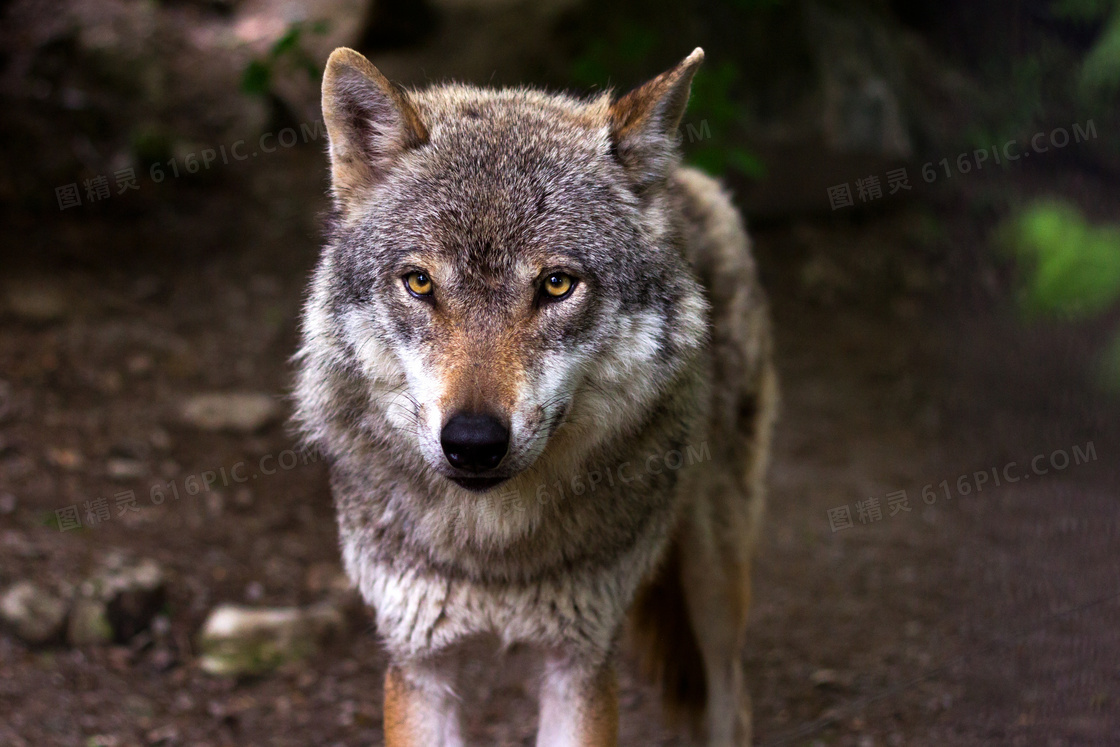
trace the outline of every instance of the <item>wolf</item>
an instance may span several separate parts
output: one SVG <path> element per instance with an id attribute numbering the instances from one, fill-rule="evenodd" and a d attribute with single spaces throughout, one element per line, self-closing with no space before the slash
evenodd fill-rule
<path id="1" fill-rule="evenodd" d="M 344 567 L 370 608 L 390 659 L 384 683 L 384 740 L 391 747 L 461 744 L 462 738 L 452 665 L 466 642 L 483 637 L 532 651 L 540 665 L 538 746 L 613 745 L 619 740 L 615 653 L 625 639 L 633 642 L 648 672 L 661 683 L 667 710 L 708 745 L 745 745 L 751 740 L 750 703 L 742 662 L 750 591 L 750 568 L 764 506 L 764 472 L 778 397 L 768 310 L 741 218 L 718 182 L 680 163 L 677 133 L 703 53 L 698 48 L 675 67 L 619 98 L 609 91 L 585 98 L 522 87 L 498 90 L 448 83 L 412 91 L 392 83 L 361 54 L 341 47 L 330 56 L 322 83 L 322 108 L 328 136 L 332 202 L 329 235 L 310 283 L 297 355 L 294 418 L 303 435 L 329 462 Z"/>

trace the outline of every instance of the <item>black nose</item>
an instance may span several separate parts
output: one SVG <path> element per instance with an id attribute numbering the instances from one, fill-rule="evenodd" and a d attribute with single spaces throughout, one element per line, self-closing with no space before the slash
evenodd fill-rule
<path id="1" fill-rule="evenodd" d="M 488 415 L 461 413 L 453 416 L 444 426 L 441 433 L 441 445 L 450 464 L 456 468 L 471 472 L 481 472 L 492 469 L 498 466 L 506 454 L 509 446 L 509 430 L 497 419 Z"/>

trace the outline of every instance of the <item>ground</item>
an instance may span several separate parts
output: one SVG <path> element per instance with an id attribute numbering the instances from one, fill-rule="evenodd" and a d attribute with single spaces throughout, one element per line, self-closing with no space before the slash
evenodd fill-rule
<path id="1" fill-rule="evenodd" d="M 1108 744 L 1120 734 L 1120 625 L 1115 406 L 1090 391 L 1083 373 L 1096 332 L 1020 325 L 998 265 L 984 259 L 988 217 L 960 207 L 973 197 L 938 194 L 871 215 L 856 212 L 756 227 L 754 234 L 764 280 L 772 299 L 784 403 L 770 473 L 770 507 L 756 566 L 747 660 L 760 744 Z M 312 462 L 188 496 L 186 478 L 246 462 L 252 470 L 294 446 L 282 422 L 251 436 L 202 433 L 179 425 L 174 413 L 184 394 L 217 390 L 287 394 L 302 292 L 317 250 L 326 169 L 316 144 L 228 168 L 212 183 L 142 184 L 145 192 L 121 196 L 112 212 L 88 205 L 48 220 L 5 214 L 3 243 L 25 248 L 4 282 L 61 300 L 48 320 L 5 315 L 0 336 L 0 491 L 16 498 L 0 516 L 0 588 L 25 577 L 56 587 L 74 583 L 111 550 L 159 560 L 170 577 L 165 629 L 108 647 L 29 646 L 0 633 L 0 743 L 7 745 L 243 745 L 380 744 L 383 657 L 368 621 L 358 612 L 350 635 L 310 661 L 261 678 L 234 681 L 208 676 L 197 665 L 196 634 L 216 603 L 293 604 L 315 601 L 339 554 L 324 465 Z M 474 744 L 531 744 L 536 714 L 518 652 L 503 660 L 487 652 L 463 662 L 468 733 Z M 657 696 L 622 658 L 622 745 L 683 743 L 660 723 Z M 140 507 L 94 527 L 60 532 L 54 510 L 132 489 Z M 976 180 L 976 190 L 1032 189 L 1012 173 Z M 853 527 L 833 531 L 828 510 L 848 506 Z M 934 241 L 954 250 L 936 255 L 924 227 L 930 219 L 945 227 Z M 153 506 L 151 488 L 171 483 L 183 493 Z M 111 462 L 142 463 L 142 475 L 112 476 Z M 1096 186 L 1070 176 L 1068 190 L 1091 201 Z M 887 497 L 905 490 L 905 506 Z"/>

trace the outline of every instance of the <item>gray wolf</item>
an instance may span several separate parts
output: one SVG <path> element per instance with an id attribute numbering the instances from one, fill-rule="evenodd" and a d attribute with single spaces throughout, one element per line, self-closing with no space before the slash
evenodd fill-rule
<path id="1" fill-rule="evenodd" d="M 494 91 L 455 83 L 408 91 L 391 83 L 359 53 L 339 48 L 328 60 L 322 90 L 334 205 L 331 231 L 312 279 L 297 359 L 296 423 L 329 460 L 344 566 L 372 610 L 390 659 L 384 694 L 386 744 L 396 747 L 462 742 L 450 659 L 464 642 L 481 636 L 530 648 L 541 661 L 538 745 L 615 745 L 619 717 L 613 666 L 620 640 L 631 639 L 664 693 L 667 707 L 709 745 L 742 745 L 750 742 L 750 704 L 741 663 L 750 590 L 750 564 L 763 510 L 763 474 L 777 398 L 767 307 L 740 217 L 717 182 L 679 163 L 676 136 L 703 51 L 620 98 L 608 92 L 586 99 L 523 88 Z"/>

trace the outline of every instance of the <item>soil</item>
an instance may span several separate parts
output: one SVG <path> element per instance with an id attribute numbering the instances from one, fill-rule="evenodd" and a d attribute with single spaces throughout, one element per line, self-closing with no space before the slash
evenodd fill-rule
<path id="1" fill-rule="evenodd" d="M 976 195 L 937 193 L 874 214 L 852 213 L 760 227 L 753 233 L 776 324 L 784 405 L 771 468 L 769 513 L 754 574 L 754 605 L 746 656 L 760 744 L 1109 744 L 1120 740 L 1120 576 L 1116 407 L 1087 384 L 1087 364 L 1106 330 L 1023 326 L 1013 311 L 1006 268 L 986 259 L 990 216 L 963 209 Z M 170 577 L 164 629 L 116 647 L 31 647 L 0 633 L 0 745 L 380 745 L 383 656 L 367 618 L 357 614 L 352 634 L 310 662 L 263 677 L 234 681 L 208 676 L 198 668 L 194 639 L 208 611 L 221 601 L 276 605 L 308 603 L 322 596 L 321 578 L 338 564 L 337 539 L 324 465 L 315 461 L 188 495 L 186 479 L 244 462 L 253 469 L 295 447 L 281 422 L 251 436 L 199 432 L 179 425 L 174 414 L 182 395 L 216 390 L 265 392 L 282 399 L 288 390 L 302 292 L 317 251 L 326 170 L 318 147 L 310 144 L 226 169 L 210 182 L 149 184 L 107 206 L 89 205 L 50 217 L 5 214 L 2 241 L 22 249 L 4 281 L 61 300 L 56 319 L 4 316 L 0 341 L 0 491 L 16 497 L 13 511 L 0 515 L 0 587 L 27 578 L 55 587 L 76 583 L 110 552 L 157 559 Z M 477 744 L 532 744 L 535 708 L 523 655 L 483 652 L 462 662 L 468 736 Z M 657 696 L 622 656 L 622 745 L 683 744 L 683 737 L 661 726 Z M 139 507 L 96 526 L 60 532 L 55 510 L 134 489 Z M 975 190 L 1033 192 L 1029 173 L 977 177 Z M 1059 177 L 1060 186 L 1091 204 L 1109 189 L 1076 174 Z M 828 510 L 847 505 L 854 526 L 833 532 Z M 110 466 L 119 459 L 142 463 L 143 475 L 120 477 Z M 156 506 L 149 497 L 157 484 L 169 496 Z M 930 220 L 943 227 L 933 240 L 923 233 Z M 907 511 L 887 499 L 905 490 Z"/>

